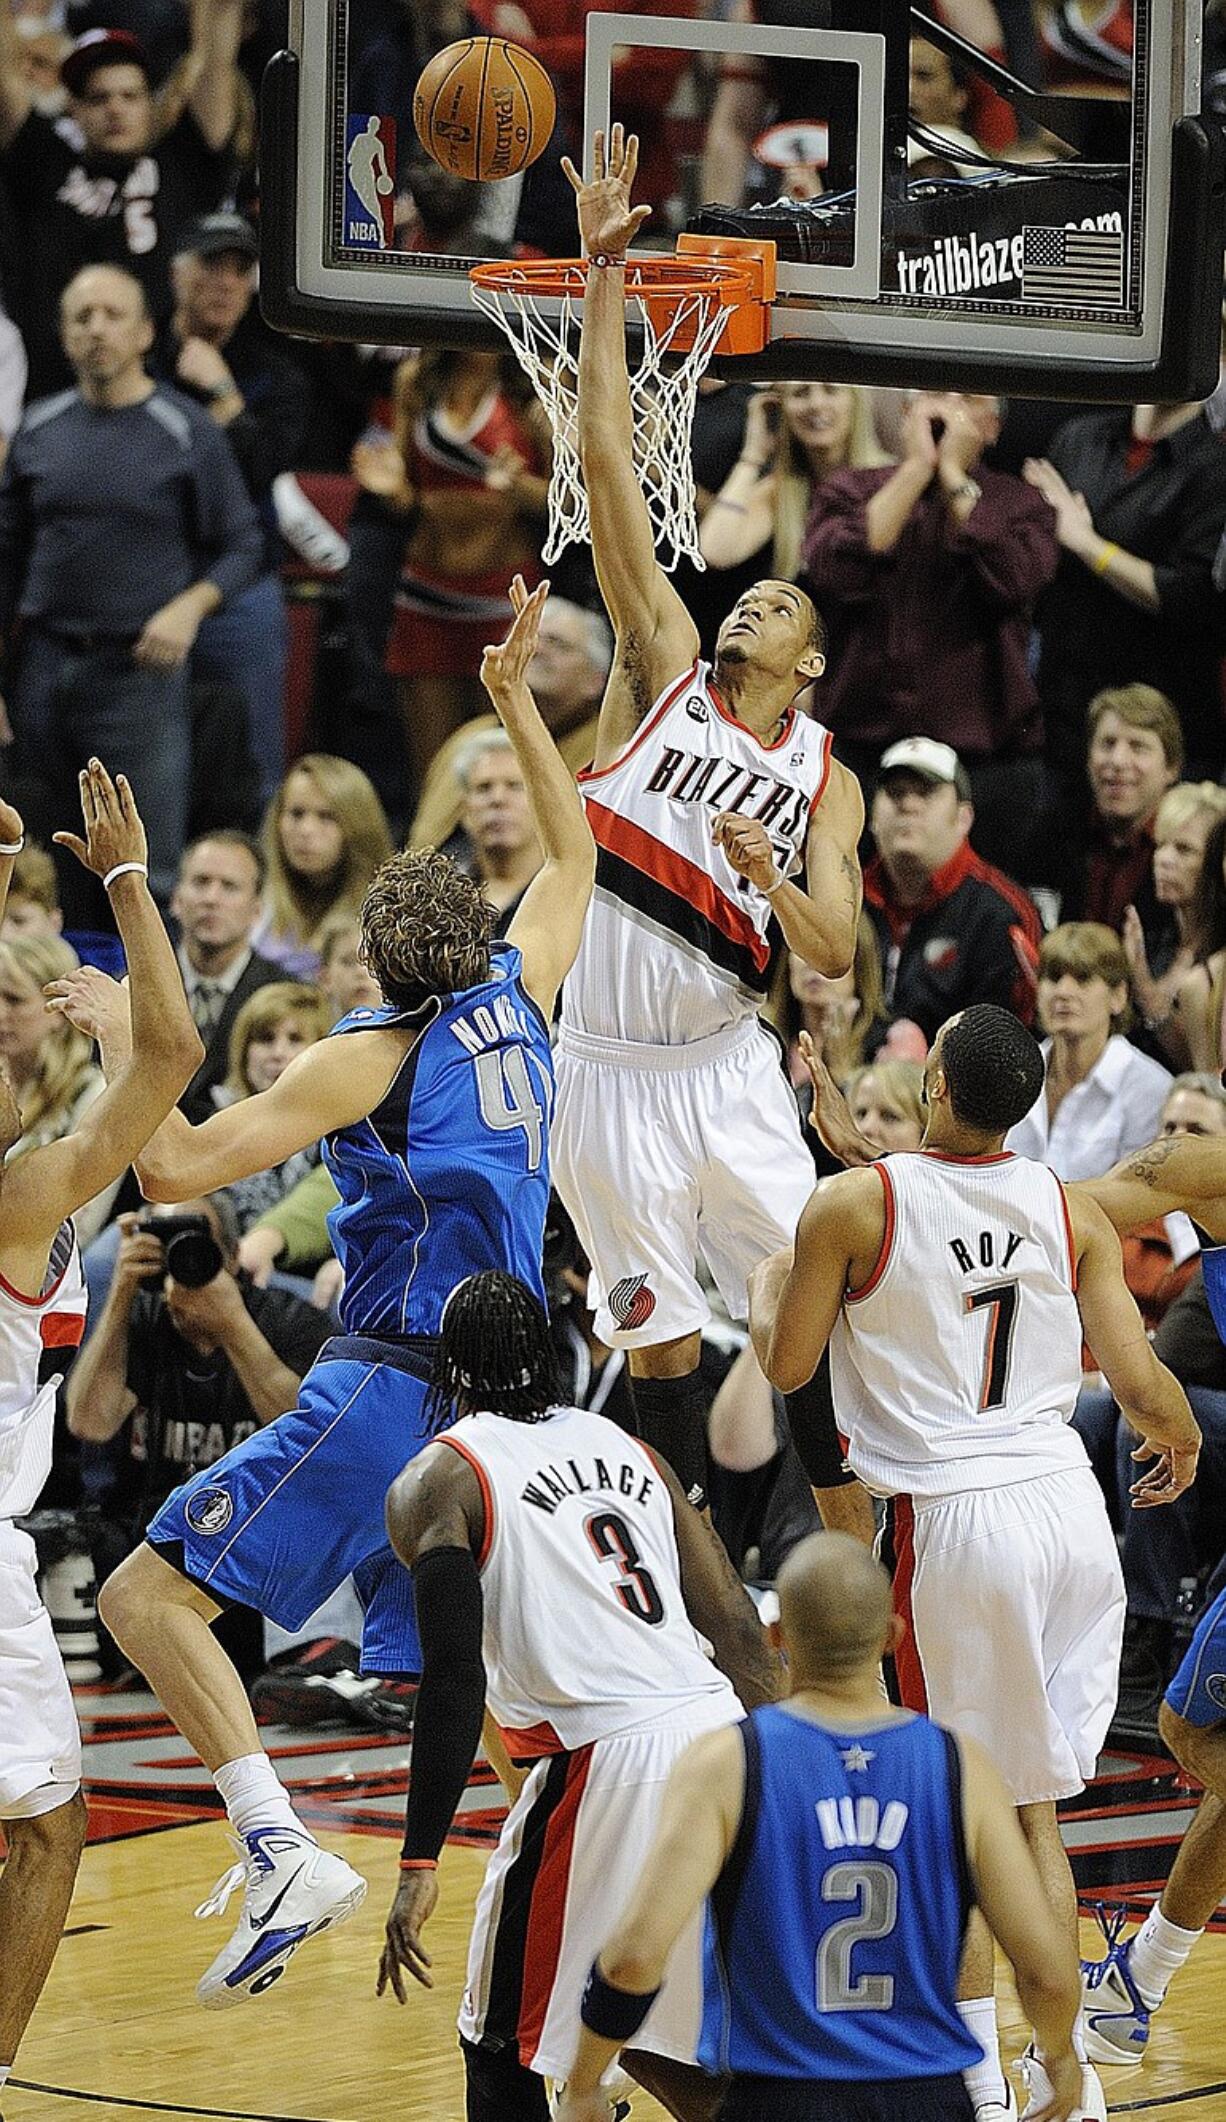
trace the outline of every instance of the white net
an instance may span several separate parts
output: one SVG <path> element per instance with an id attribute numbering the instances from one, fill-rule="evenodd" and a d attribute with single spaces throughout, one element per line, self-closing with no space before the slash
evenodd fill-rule
<path id="1" fill-rule="evenodd" d="M 690 442 L 698 386 L 731 314 L 713 289 L 670 295 L 670 315 L 658 326 L 644 294 L 627 284 L 627 312 L 643 329 L 642 355 L 630 376 L 634 464 L 648 510 L 661 565 L 670 572 L 684 556 L 701 569 Z M 549 300 L 550 315 L 538 307 L 538 292 L 526 276 L 519 281 L 510 267 L 494 287 L 474 279 L 472 289 L 477 306 L 503 329 L 548 416 L 553 431 L 554 451 L 548 498 L 549 532 L 542 559 L 551 566 L 569 543 L 590 542 L 588 502 L 578 454 L 577 363 L 584 271 L 574 268 L 574 289 Z"/>

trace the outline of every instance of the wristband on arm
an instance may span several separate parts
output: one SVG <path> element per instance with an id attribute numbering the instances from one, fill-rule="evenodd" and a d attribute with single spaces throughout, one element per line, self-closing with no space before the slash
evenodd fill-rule
<path id="1" fill-rule="evenodd" d="M 598 1962 L 594 1962 L 582 1998 L 581 2019 L 584 2026 L 599 2038 L 624 2044 L 639 2031 L 660 1992 L 659 1987 L 647 1993 L 631 1993 L 616 1987 L 601 1974 Z"/>
<path id="2" fill-rule="evenodd" d="M 485 1700 L 485 1672 L 482 1654 L 483 1598 L 476 1560 L 468 1548 L 447 1547 L 428 1550 L 412 1571 L 423 1662 L 422 1677 L 415 1710 L 413 1750 L 401 1868 L 427 1868 L 436 1862 L 464 1791 L 480 1740 Z"/>

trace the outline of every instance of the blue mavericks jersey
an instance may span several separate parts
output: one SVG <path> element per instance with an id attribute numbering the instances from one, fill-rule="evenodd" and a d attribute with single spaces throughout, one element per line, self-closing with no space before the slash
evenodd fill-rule
<path id="1" fill-rule="evenodd" d="M 400 1025 L 419 1030 L 382 1102 L 365 1120 L 325 1137 L 322 1154 L 342 1199 L 327 1219 L 345 1278 L 341 1313 L 347 1332 L 385 1338 L 437 1335 L 446 1298 L 459 1281 L 476 1272 L 500 1268 L 522 1279 L 544 1303 L 542 1245 L 549 1190 L 549 1132 L 555 1096 L 548 1024 L 521 985 L 519 951 L 495 945 L 489 980 L 410 1013 L 391 1005 L 352 1011 L 330 1036 Z"/>
<path id="2" fill-rule="evenodd" d="M 981 2059 L 956 2007 L 956 1983 L 972 1889 L 963 1839 L 960 1760 L 952 1736 L 923 1718 L 853 1734 L 820 1727 L 777 1705 L 757 1710 L 740 1726 L 746 1757 L 745 1803 L 740 1833 L 708 1904 L 700 2062 L 710 2072 L 820 2081 L 909 2079 L 951 2076 Z"/>

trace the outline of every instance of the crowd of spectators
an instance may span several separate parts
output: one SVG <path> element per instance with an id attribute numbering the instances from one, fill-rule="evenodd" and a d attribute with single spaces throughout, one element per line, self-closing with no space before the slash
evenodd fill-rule
<path id="1" fill-rule="evenodd" d="M 284 31 L 285 0 L 0 0 L 0 780 L 29 826 L 0 938 L 0 1043 L 26 1123 L 14 1155 L 67 1129 L 101 1083 L 93 1053 L 39 995 L 77 952 L 114 964 L 105 903 L 50 837 L 74 813 L 75 775 L 93 750 L 133 779 L 149 826 L 151 865 L 207 1054 L 182 1103 L 191 1121 L 271 1083 L 299 1049 L 374 995 L 357 953 L 356 913 L 373 872 L 395 843 L 441 845 L 473 870 L 504 929 L 540 861 L 517 764 L 478 687 L 480 649 L 508 623 L 511 575 L 539 580 L 552 438 L 514 362 L 476 350 L 323 348 L 276 338 L 258 316 L 257 78 Z M 786 1038 L 806 1029 L 883 1148 L 914 1147 L 922 1131 L 918 1065 L 942 1020 L 971 1001 L 1003 1003 L 1043 1034 L 1048 1081 L 1013 1141 L 1069 1178 L 1095 1173 L 1161 1128 L 1226 1129 L 1226 445 L 1218 401 L 1086 413 L 1028 407 L 1024 427 L 998 398 L 794 382 L 763 390 L 708 379 L 698 398 L 693 447 L 704 572 L 678 573 L 705 643 L 745 582 L 765 573 L 805 585 L 829 628 L 828 666 L 806 700 L 866 789 L 865 908 L 853 970 L 840 981 L 781 964 L 774 1014 Z M 134 1525 L 168 1482 L 286 1404 L 338 1292 L 325 1218 L 335 1196 L 317 1156 L 304 1155 L 203 1206 L 223 1261 L 211 1297 L 148 1286 L 164 1252 L 127 1185 L 81 1218 L 97 1327 L 68 1403 L 91 1494 L 112 1483 L 115 1513 Z M 518 193 L 514 230 L 499 186 L 462 186 L 417 157 L 394 206 L 405 243 L 522 247 L 572 213 L 556 157 L 580 142 L 583 0 L 355 0 L 380 97 L 409 137 L 412 85 L 427 56 L 471 28 L 495 29 L 534 46 L 559 86 L 557 138 Z M 572 554 L 545 612 L 529 683 L 569 766 L 588 763 L 613 639 L 585 560 Z M 761 129 L 804 115 L 806 69 L 753 60 L 711 80 L 702 183 L 713 198 L 779 185 Z M 1205 1403 L 1226 1397 L 1226 1364 L 1205 1328 L 1194 1231 L 1180 1221 L 1130 1247 L 1129 1272 L 1166 1356 Z M 1210 1451 L 1196 1511 L 1121 1516 L 1135 1616 L 1168 1625 L 1179 1586 L 1201 1588 L 1222 1555 L 1226 1486 Z M 948 163 L 1015 138 L 1012 110 L 944 51 L 918 37 L 912 48 L 913 160 Z M 931 12 L 977 45 L 1068 81 L 1086 58 L 1035 20 L 1041 56 L 1022 54 L 1030 9 L 951 0 Z M 643 197 L 685 55 L 661 51 L 620 78 L 645 133 Z M 573 1261 L 562 1335 L 592 1393 L 621 1369 L 590 1335 Z M 1113 1420 L 1091 1380 L 1085 1417 L 1105 1483 L 1124 1493 Z M 290 595 L 305 573 L 328 584 L 327 621 L 305 635 Z M 809 21 L 808 0 L 736 0 L 738 17 L 782 25 Z M 831 110 L 826 184 L 849 144 Z M 761 1408 L 758 1466 L 783 1447 Z M 793 166 L 783 188 L 804 197 L 815 172 Z M 256 1384 L 254 1326 L 274 1367 Z"/>

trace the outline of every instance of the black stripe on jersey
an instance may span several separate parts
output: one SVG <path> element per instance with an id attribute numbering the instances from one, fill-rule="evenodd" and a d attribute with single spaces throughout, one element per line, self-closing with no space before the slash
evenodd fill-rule
<path id="1" fill-rule="evenodd" d="M 524 1824 L 519 1851 L 502 1879 L 496 1938 L 491 1968 L 482 2041 L 496 2047 L 517 2042 L 522 2006 L 527 1944 L 533 1897 L 543 1858 L 550 1820 L 566 1795 L 568 1774 L 573 1756 L 564 1752 L 551 1758 L 541 1789 Z"/>
<path id="2" fill-rule="evenodd" d="M 639 868 L 603 847 L 598 847 L 596 884 L 700 952 L 756 994 L 766 995 L 776 957 L 774 948 L 766 970 L 760 970 L 749 949 L 734 942 L 704 916 L 700 910 Z"/>
<path id="3" fill-rule="evenodd" d="M 945 1743 L 948 1768 L 948 1784 L 952 1831 L 961 1915 L 961 1929 L 964 1934 L 971 1911 L 978 1905 L 965 1837 L 962 1761 L 957 1741 L 952 1732 L 937 1726 Z"/>

